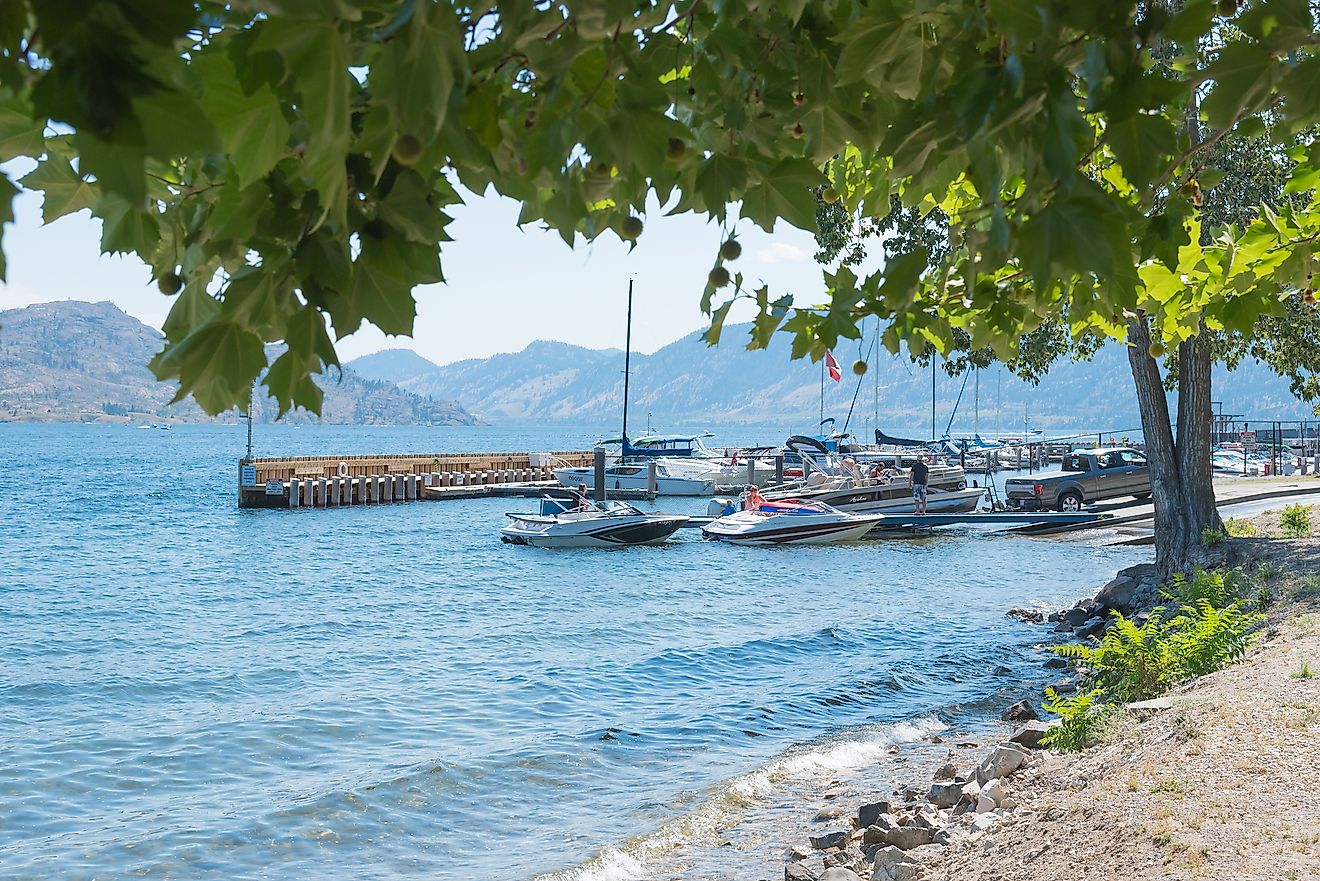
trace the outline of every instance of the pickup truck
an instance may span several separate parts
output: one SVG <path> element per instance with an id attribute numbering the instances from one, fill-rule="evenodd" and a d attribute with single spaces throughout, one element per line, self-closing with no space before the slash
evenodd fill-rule
<path id="1" fill-rule="evenodd" d="M 1061 470 L 1038 473 L 1030 476 L 1011 478 L 1005 481 L 1005 494 L 1007 506 L 1012 509 L 1078 511 L 1086 504 L 1117 497 L 1132 496 L 1143 501 L 1151 496 L 1150 469 L 1142 452 L 1128 448 L 1100 448 L 1073 451 L 1064 456 Z"/>

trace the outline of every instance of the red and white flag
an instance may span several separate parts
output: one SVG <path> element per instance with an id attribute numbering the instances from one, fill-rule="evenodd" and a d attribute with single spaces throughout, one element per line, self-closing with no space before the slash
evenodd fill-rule
<path id="1" fill-rule="evenodd" d="M 829 376 L 833 381 L 837 382 L 841 381 L 842 376 L 840 366 L 830 350 L 826 350 L 825 363 Z"/>

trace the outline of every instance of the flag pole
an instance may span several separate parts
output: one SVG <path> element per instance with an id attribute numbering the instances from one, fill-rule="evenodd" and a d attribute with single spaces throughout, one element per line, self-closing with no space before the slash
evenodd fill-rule
<path id="1" fill-rule="evenodd" d="M 630 277 L 628 289 L 626 337 L 622 428 L 621 449 L 621 459 L 626 457 L 629 440 L 627 436 L 628 408 L 630 369 L 631 335 L 631 327 L 633 292 L 634 281 Z"/>
<path id="2" fill-rule="evenodd" d="M 826 361 L 822 358 L 821 363 L 820 392 L 820 418 L 818 426 L 823 424 L 824 420 L 824 401 L 825 381 Z"/>

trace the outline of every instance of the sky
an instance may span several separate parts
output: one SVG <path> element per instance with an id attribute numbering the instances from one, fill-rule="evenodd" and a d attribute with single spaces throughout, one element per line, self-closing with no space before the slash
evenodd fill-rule
<path id="1" fill-rule="evenodd" d="M 724 236 L 719 225 L 690 214 L 670 217 L 653 204 L 644 219 L 646 227 L 633 252 L 612 233 L 569 249 L 556 233 L 516 225 L 519 204 L 506 198 L 466 194 L 467 203 L 452 210 L 451 241 L 440 252 L 447 283 L 416 288 L 418 314 L 413 339 L 389 337 L 366 325 L 337 344 L 342 361 L 387 348 L 408 347 L 437 364 L 519 350 L 537 339 L 559 340 L 594 348 L 624 347 L 627 282 L 635 278 L 633 350 L 647 354 L 707 324 L 698 307 L 707 275 Z M 0 285 L 0 311 L 52 300 L 110 301 L 145 323 L 160 328 L 174 299 L 158 293 L 146 265 L 134 258 L 99 255 L 100 222 L 84 211 L 41 225 L 41 193 L 25 192 L 15 202 L 16 221 L 5 229 L 4 248 L 8 262 L 8 285 Z M 730 267 L 754 281 L 768 283 L 774 293 L 792 292 L 800 305 L 823 301 L 824 288 L 813 235 L 782 224 L 770 235 L 744 220 L 733 227 L 743 246 L 743 256 Z M 751 309 L 732 310 L 728 322 L 750 320 Z M 27 170 L 12 162 L 6 170 L 14 177 Z M 727 336 L 724 344 L 742 344 Z"/>

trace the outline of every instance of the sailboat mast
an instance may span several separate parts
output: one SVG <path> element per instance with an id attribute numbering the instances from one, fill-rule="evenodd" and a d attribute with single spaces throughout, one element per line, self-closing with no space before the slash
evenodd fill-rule
<path id="1" fill-rule="evenodd" d="M 631 343 L 631 326 L 633 291 L 633 279 L 630 278 L 628 289 L 627 316 L 625 358 L 621 450 L 626 456 L 627 446 L 629 442 L 627 429 L 628 419 L 628 411 Z"/>
<path id="2" fill-rule="evenodd" d="M 936 392 L 936 354 L 932 351 L 931 361 L 931 440 L 936 440 L 936 406 L 935 402 Z"/>
<path id="3" fill-rule="evenodd" d="M 975 368 L 975 404 L 974 433 L 979 440 L 979 368 Z"/>
<path id="4" fill-rule="evenodd" d="M 879 346 L 873 345 L 873 349 L 875 352 L 875 362 L 872 366 L 872 371 L 874 379 L 874 418 L 872 436 L 874 436 L 874 431 L 878 429 L 879 391 L 879 378 L 878 374 L 879 358 Z M 880 335 L 880 320 L 877 315 L 876 330 L 876 340 L 879 341 Z"/>

